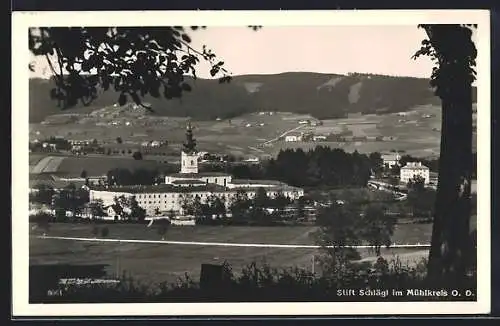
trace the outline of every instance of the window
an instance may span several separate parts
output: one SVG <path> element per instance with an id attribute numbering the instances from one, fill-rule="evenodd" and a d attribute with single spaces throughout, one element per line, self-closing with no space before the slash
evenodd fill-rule
<path id="1" fill-rule="evenodd" d="M 217 183 L 217 178 L 215 178 L 214 181 L 214 183 L 218 184 Z"/>
<path id="2" fill-rule="evenodd" d="M 191 165 L 194 165 L 194 160 L 191 160 Z"/>

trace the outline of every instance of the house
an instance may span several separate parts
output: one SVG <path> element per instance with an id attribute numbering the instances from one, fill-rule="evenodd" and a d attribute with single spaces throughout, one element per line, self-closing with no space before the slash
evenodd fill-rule
<path id="1" fill-rule="evenodd" d="M 327 137 L 323 135 L 317 135 L 313 136 L 313 141 L 326 141 Z"/>
<path id="2" fill-rule="evenodd" d="M 285 142 L 296 142 L 301 141 L 301 138 L 303 138 L 299 135 L 289 135 L 285 136 Z"/>
<path id="3" fill-rule="evenodd" d="M 105 154 L 110 155 L 118 155 L 131 156 L 134 152 L 139 150 L 139 148 L 136 144 L 126 143 L 119 144 L 113 143 L 109 144 L 107 144 L 103 145 L 103 149 Z"/>
<path id="4" fill-rule="evenodd" d="M 405 166 L 401 168 L 400 173 L 400 179 L 402 183 L 407 183 L 416 176 L 419 176 L 423 178 L 425 184 L 429 184 L 430 180 L 430 171 L 428 167 L 424 165 L 423 166 L 421 162 L 408 162 Z"/>
<path id="5" fill-rule="evenodd" d="M 57 192 L 73 184 L 77 189 L 80 188 L 85 189 L 86 187 L 85 183 L 85 179 L 79 178 L 61 178 L 56 176 L 50 175 L 30 175 L 29 180 L 29 193 L 34 193 L 38 192 L 41 187 L 47 186 L 53 189 Z"/>
<path id="6" fill-rule="evenodd" d="M 161 146 L 161 142 L 156 140 L 155 140 L 151 142 L 150 145 L 152 147 L 159 147 Z"/>
<path id="7" fill-rule="evenodd" d="M 42 148 L 52 151 L 56 151 L 57 150 L 56 145 L 57 144 L 44 142 L 43 144 L 42 142 Z"/>
<path id="8" fill-rule="evenodd" d="M 250 158 L 243 160 L 243 162 L 252 163 L 259 163 L 259 158 Z"/>
<path id="9" fill-rule="evenodd" d="M 400 153 L 390 153 L 386 154 L 381 154 L 384 166 L 389 166 L 387 167 L 391 168 L 396 165 L 399 165 L 399 160 L 400 162 L 401 156 L 398 154 Z"/>
<path id="10" fill-rule="evenodd" d="M 123 214 L 123 210 L 121 206 L 115 203 L 108 206 L 105 206 L 104 208 L 108 217 L 111 217 L 115 219 L 115 220 L 120 219 L 122 218 Z"/>

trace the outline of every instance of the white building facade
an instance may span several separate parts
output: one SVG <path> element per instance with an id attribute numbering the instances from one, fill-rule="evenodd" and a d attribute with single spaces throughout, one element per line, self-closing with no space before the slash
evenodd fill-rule
<path id="1" fill-rule="evenodd" d="M 423 166 L 421 162 L 408 162 L 405 166 L 400 169 L 400 181 L 403 183 L 407 183 L 416 176 L 419 176 L 423 178 L 425 184 L 429 184 L 430 180 L 430 172 L 428 167 L 424 165 Z"/>
<path id="2" fill-rule="evenodd" d="M 299 135 L 286 135 L 285 138 L 285 142 L 298 142 L 302 140 L 302 137 Z"/>
<path id="3" fill-rule="evenodd" d="M 399 165 L 399 160 L 400 162 L 401 156 L 400 157 L 399 153 L 391 153 L 389 154 L 383 154 L 382 157 L 383 162 L 384 166 L 389 166 L 387 167 L 391 168 L 394 166 Z"/>

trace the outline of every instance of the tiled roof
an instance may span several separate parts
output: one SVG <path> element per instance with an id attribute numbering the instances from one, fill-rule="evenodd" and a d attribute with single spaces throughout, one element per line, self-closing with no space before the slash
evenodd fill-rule
<path id="1" fill-rule="evenodd" d="M 102 191 L 119 192 L 136 194 L 141 193 L 178 193 L 201 192 L 235 192 L 239 190 L 248 191 L 256 191 L 261 187 L 237 187 L 230 189 L 214 184 L 195 185 L 188 187 L 180 187 L 169 184 L 159 184 L 161 185 L 143 186 L 115 186 L 111 187 L 95 186 L 90 187 L 91 190 Z M 268 191 L 298 191 L 302 189 L 295 187 L 283 184 L 284 185 L 274 185 L 273 187 L 265 188 Z"/>
<path id="2" fill-rule="evenodd" d="M 204 181 L 198 180 L 176 180 L 171 183 L 173 184 L 203 184 L 204 186 L 205 182 Z"/>
<path id="3" fill-rule="evenodd" d="M 173 177 L 186 178 L 198 178 L 214 176 L 231 176 L 230 174 L 221 172 L 200 172 L 198 173 L 180 173 L 170 174 L 169 176 Z"/>
<path id="4" fill-rule="evenodd" d="M 422 163 L 412 162 L 408 162 L 405 166 L 400 169 L 404 169 L 419 170 L 428 170 L 430 169 L 426 166 L 421 164 Z"/>
<path id="5" fill-rule="evenodd" d="M 396 160 L 400 159 L 400 155 L 398 154 L 382 154 L 381 156 L 383 160 Z"/>
<path id="6" fill-rule="evenodd" d="M 273 180 L 262 180 L 244 179 L 234 179 L 230 182 L 235 185 L 240 184 L 249 184 L 253 185 L 254 184 L 258 185 L 262 184 L 271 185 L 285 185 L 285 183 L 279 181 Z"/>
<path id="7" fill-rule="evenodd" d="M 174 193 L 197 192 L 216 192 L 225 191 L 224 187 L 213 184 L 195 185 L 188 187 L 178 187 L 174 185 L 168 184 L 161 184 L 157 185 L 152 185 L 144 186 L 140 185 L 122 186 L 102 187 L 104 186 L 91 186 L 90 190 L 101 191 L 122 192 L 127 193 L 162 193 L 169 192 Z"/>

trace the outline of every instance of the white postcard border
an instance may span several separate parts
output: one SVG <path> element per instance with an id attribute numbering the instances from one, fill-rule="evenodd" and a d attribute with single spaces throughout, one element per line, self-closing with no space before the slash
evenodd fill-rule
<path id="1" fill-rule="evenodd" d="M 372 10 L 368 11 L 183 11 L 167 12 L 163 11 L 61 12 L 13 12 L 12 17 L 12 261 L 12 289 L 13 297 L 12 316 L 130 316 L 165 315 L 205 316 L 224 315 L 300 315 L 423 314 L 476 314 L 489 312 L 491 275 L 490 258 L 490 73 L 490 16 L 487 10 Z M 478 51 L 477 63 L 478 115 L 477 121 L 478 177 L 478 216 L 477 224 L 478 238 L 478 265 L 477 302 L 408 302 L 366 303 L 362 302 L 306 303 L 198 303 L 130 304 L 28 304 L 29 241 L 28 210 L 28 191 L 29 187 L 28 172 L 29 161 L 28 144 L 29 71 L 27 66 L 30 61 L 27 27 L 42 26 L 143 26 L 164 25 L 167 20 L 169 25 L 240 26 L 254 25 L 271 26 L 367 25 L 414 25 L 426 23 L 478 23 L 477 45 Z"/>

